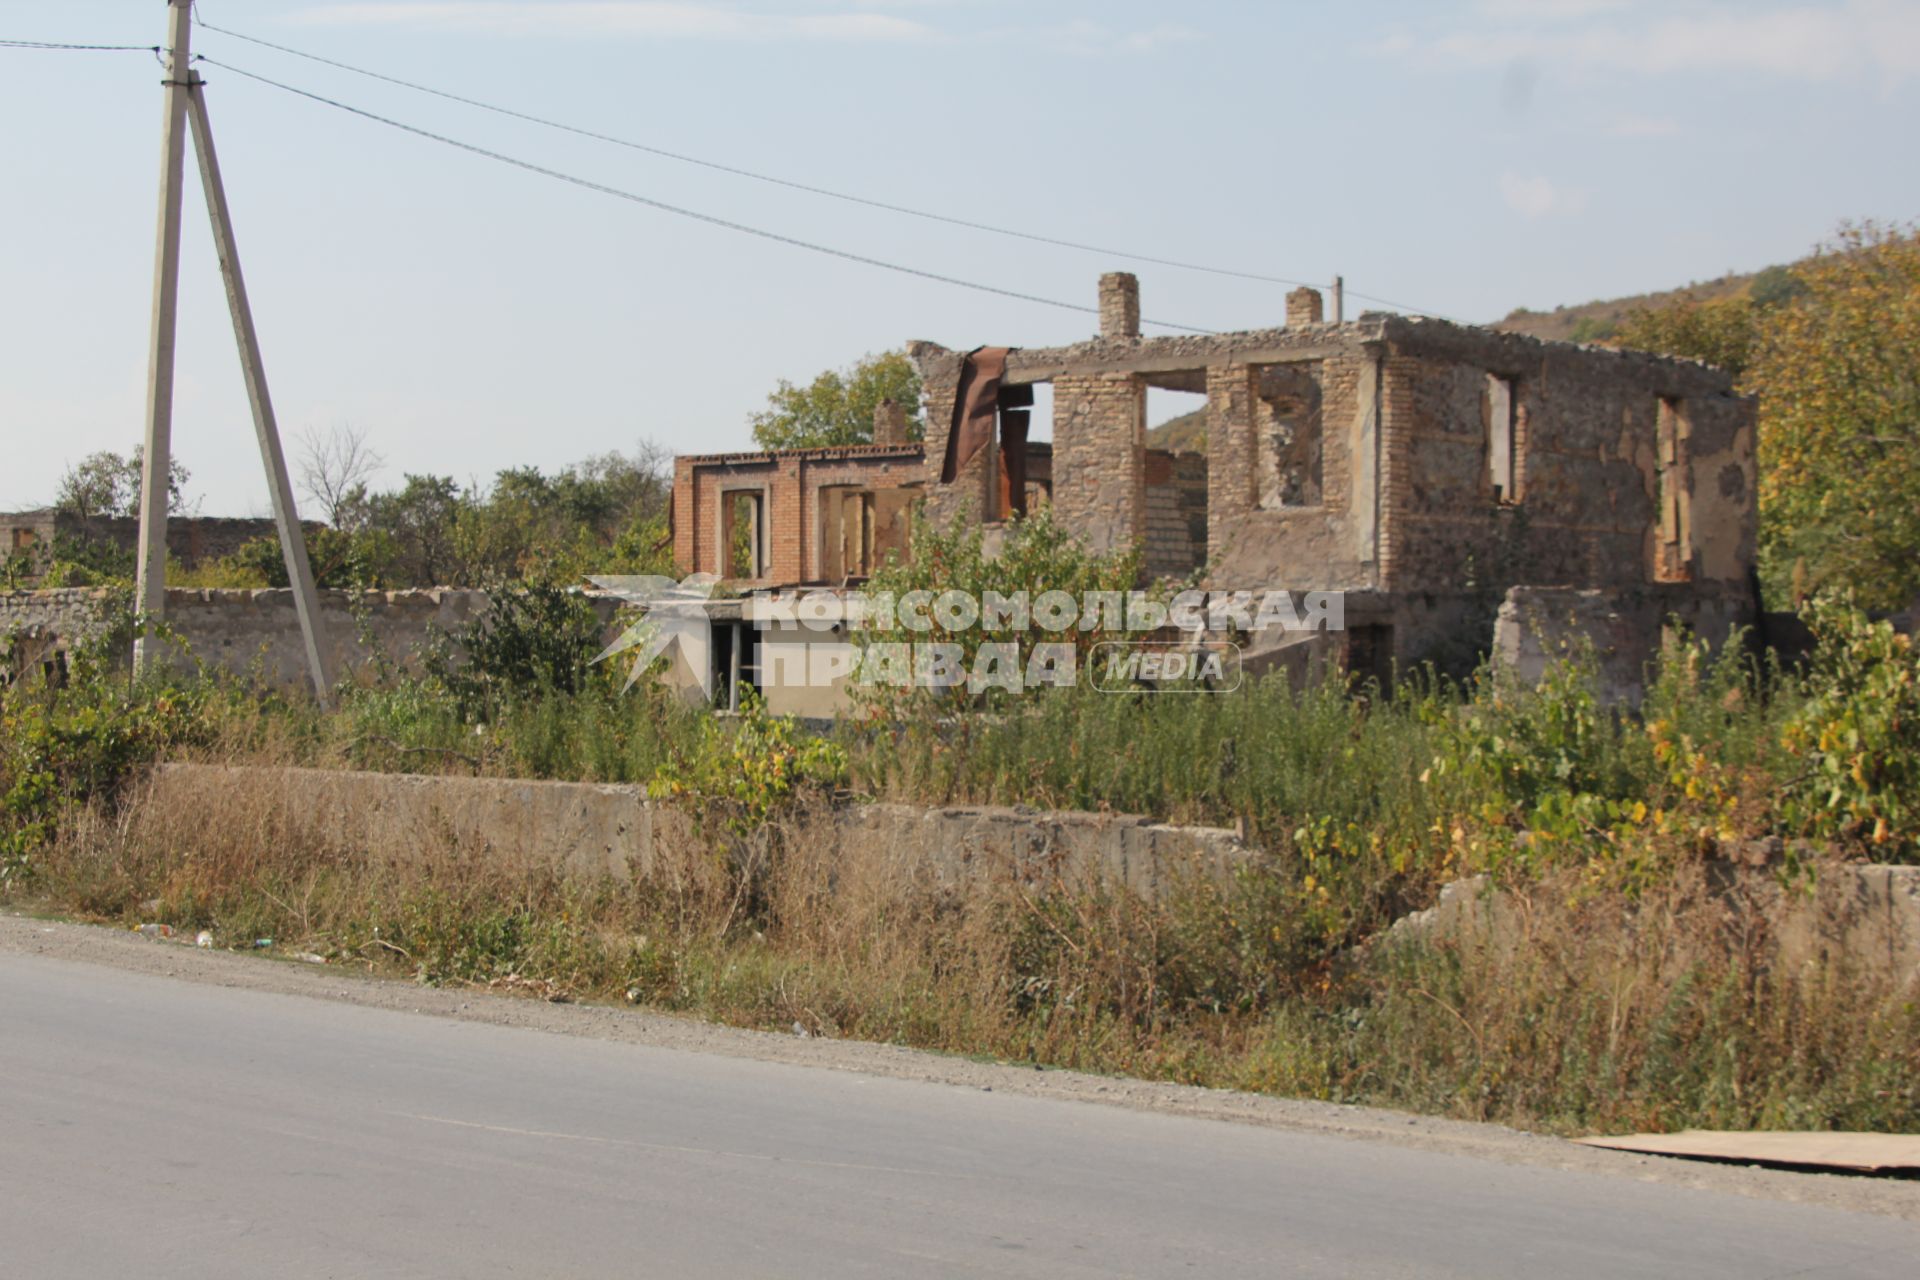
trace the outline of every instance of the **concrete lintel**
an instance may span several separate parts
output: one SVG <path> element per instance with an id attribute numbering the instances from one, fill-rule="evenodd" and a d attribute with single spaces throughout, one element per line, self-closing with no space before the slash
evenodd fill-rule
<path id="1" fill-rule="evenodd" d="M 1160 374 L 1202 370 L 1215 365 L 1309 363 L 1352 353 L 1365 344 L 1354 340 L 1285 346 L 1227 347 L 1212 353 L 1177 352 L 1160 355 L 1069 356 L 1056 350 L 1034 350 L 1015 352 L 1003 381 L 1015 385 L 1048 382 L 1066 374 L 1121 373 Z"/>

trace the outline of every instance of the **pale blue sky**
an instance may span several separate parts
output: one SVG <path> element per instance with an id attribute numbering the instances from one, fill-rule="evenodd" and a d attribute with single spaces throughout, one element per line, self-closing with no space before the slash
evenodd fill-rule
<path id="1" fill-rule="evenodd" d="M 1904 220 L 1920 214 L 1920 3 L 1560 0 L 1377 4 L 1004 0 L 740 0 L 724 3 L 209 0 L 204 19 L 334 58 L 682 152 L 896 202 L 1139 252 L 1318 281 L 1343 272 L 1351 289 L 1467 319 L 1660 287 L 1797 257 L 1848 216 Z M 505 465 L 555 466 L 650 437 L 682 452 L 748 447 L 747 417 L 773 385 L 921 336 L 954 345 L 1060 343 L 1091 332 L 1092 317 L 894 275 L 705 226 L 504 167 L 207 68 L 208 98 L 283 427 L 364 427 L 387 458 L 386 478 L 421 470 L 483 480 Z M 46 501 L 65 467 L 94 449 L 130 449 L 141 433 L 161 90 L 148 54 L 0 52 L 6 181 L 0 184 L 0 509 Z M 675 204 L 928 270 L 1089 305 L 1100 270 L 1137 269 L 1147 315 L 1220 330 L 1277 323 L 1285 288 L 1144 265 L 903 218 L 573 138 L 201 32 L 200 52 L 415 124 Z M 263 486 L 198 189 L 189 187 L 175 442 L 209 514 L 262 509 Z M 165 31 L 162 0 L 0 0 L 0 38 L 154 44 Z"/>

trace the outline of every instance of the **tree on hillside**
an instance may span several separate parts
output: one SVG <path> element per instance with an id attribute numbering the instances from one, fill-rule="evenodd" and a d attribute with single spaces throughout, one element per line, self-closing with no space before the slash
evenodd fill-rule
<path id="1" fill-rule="evenodd" d="M 874 410 L 883 399 L 890 398 L 907 409 L 909 435 L 916 439 L 922 436 L 919 377 L 903 350 L 865 356 L 847 370 L 826 370 L 804 388 L 784 380 L 768 398 L 768 408 L 751 416 L 754 440 L 764 449 L 806 448 L 871 442 Z"/>
<path id="2" fill-rule="evenodd" d="M 1867 606 L 1904 607 L 1920 595 L 1920 228 L 1868 223 L 1844 226 L 1834 242 L 1794 268 L 1805 290 L 1767 313 L 1743 386 L 1761 397 L 1760 452 L 1763 569 L 1776 590 L 1791 582 L 1806 588 L 1836 587 L 1852 591 Z"/>
<path id="3" fill-rule="evenodd" d="M 1687 297 L 1655 308 L 1636 308 L 1630 311 L 1611 336 L 1612 345 L 1702 361 L 1723 369 L 1739 379 L 1750 361 L 1765 308 L 1744 296 L 1700 302 Z"/>

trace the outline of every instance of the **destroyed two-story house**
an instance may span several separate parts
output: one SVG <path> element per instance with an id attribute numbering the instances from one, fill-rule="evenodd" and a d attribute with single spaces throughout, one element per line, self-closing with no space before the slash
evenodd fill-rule
<path id="1" fill-rule="evenodd" d="M 1755 406 L 1722 371 L 1688 360 L 1541 340 L 1438 320 L 1377 313 L 1328 323 L 1318 290 L 1294 290 L 1283 328 L 1194 336 L 1142 337 L 1137 280 L 1119 272 L 1100 280 L 1100 336 L 1058 348 L 908 346 L 922 379 L 925 441 L 907 440 L 898 408 L 883 405 L 871 445 L 682 457 L 676 462 L 673 534 L 677 566 L 761 589 L 857 583 L 888 555 L 910 556 L 911 515 L 996 526 L 1044 501 L 1060 523 L 1096 551 L 1138 544 L 1148 576 L 1199 580 L 1212 590 L 1342 591 L 1346 604 L 1340 658 L 1368 675 L 1427 661 L 1460 671 L 1493 647 L 1496 618 L 1527 603 L 1578 606 L 1606 649 L 1640 655 L 1671 616 L 1718 636 L 1755 616 Z M 1149 387 L 1205 395 L 1205 451 L 1149 448 L 1145 414 Z M 1033 422 L 1036 384 L 1051 386 L 1051 423 Z"/>

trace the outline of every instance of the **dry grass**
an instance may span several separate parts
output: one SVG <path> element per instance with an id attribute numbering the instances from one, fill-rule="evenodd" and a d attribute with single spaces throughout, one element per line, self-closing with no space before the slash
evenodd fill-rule
<path id="1" fill-rule="evenodd" d="M 1378 947 L 1356 975 L 1338 980 L 1297 951 L 1310 908 L 1276 867 L 1254 868 L 1228 882 L 1193 872 L 1151 902 L 1091 875 L 1039 880 L 1008 862 L 950 880 L 908 850 L 835 845 L 805 812 L 746 839 L 693 831 L 662 849 L 645 881 L 582 880 L 426 829 L 402 847 L 370 852 L 264 790 L 217 808 L 137 787 L 117 807 L 80 810 L 39 864 L 38 891 L 56 908 L 116 921 L 163 919 L 182 929 L 212 928 L 221 945 L 247 946 L 255 939 L 433 983 L 467 983 L 558 998 L 629 1000 L 745 1025 L 894 1042 L 1008 1059 L 1401 1107 L 1558 1130 L 1771 1125 L 1899 1130 L 1920 1129 L 1920 1009 L 1913 989 L 1845 964 L 1791 964 L 1765 915 L 1710 891 L 1696 867 L 1635 898 L 1561 871 L 1504 891 L 1489 927 Z"/>

